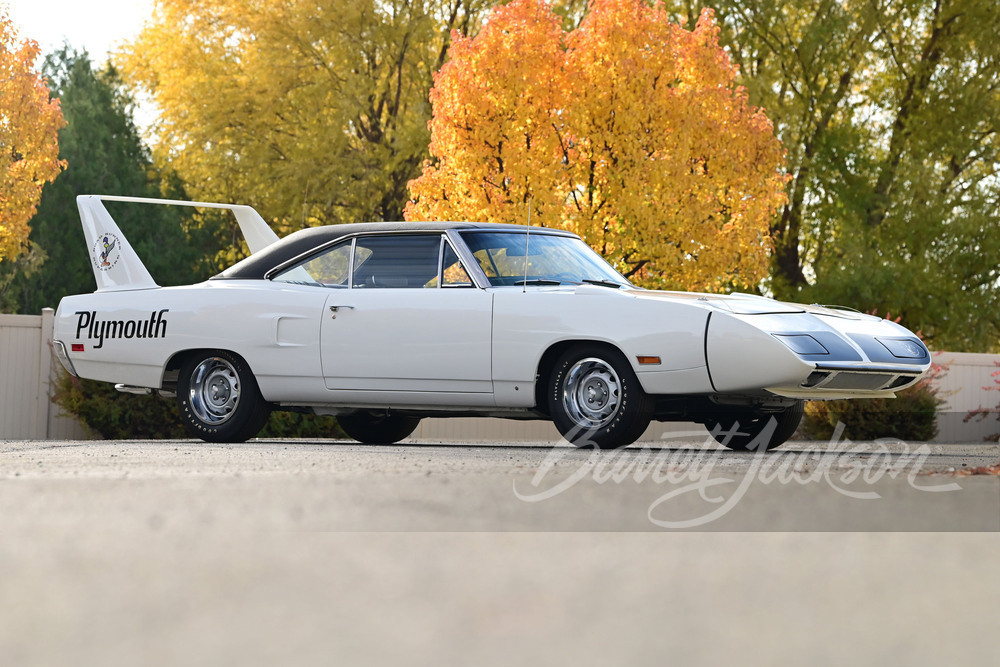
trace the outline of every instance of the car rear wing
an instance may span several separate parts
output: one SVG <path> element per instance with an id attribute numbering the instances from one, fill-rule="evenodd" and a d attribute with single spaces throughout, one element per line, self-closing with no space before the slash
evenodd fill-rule
<path id="1" fill-rule="evenodd" d="M 158 286 L 104 205 L 103 201 L 111 201 L 224 209 L 232 210 L 252 254 L 278 241 L 278 237 L 260 215 L 251 206 L 161 199 L 103 195 L 80 195 L 76 199 L 97 285 L 97 292 L 145 289 L 150 289 Z"/>

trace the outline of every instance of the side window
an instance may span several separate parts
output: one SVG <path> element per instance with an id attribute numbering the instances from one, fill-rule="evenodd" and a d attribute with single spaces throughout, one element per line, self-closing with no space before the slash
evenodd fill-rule
<path id="1" fill-rule="evenodd" d="M 434 285 L 437 278 L 441 238 L 439 234 L 429 235 L 383 235 L 358 238 L 356 242 L 355 269 L 352 283 L 355 288 L 420 288 Z"/>
<path id="2" fill-rule="evenodd" d="M 336 245 L 320 254 L 275 276 L 273 281 L 294 284 L 314 285 L 326 287 L 347 288 L 350 267 L 351 241 L 349 240 Z"/>

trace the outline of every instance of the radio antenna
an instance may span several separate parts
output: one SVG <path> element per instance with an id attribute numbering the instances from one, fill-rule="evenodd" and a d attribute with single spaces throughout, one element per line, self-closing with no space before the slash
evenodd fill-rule
<path id="1" fill-rule="evenodd" d="M 522 293 L 526 292 L 528 269 L 528 254 L 530 238 L 530 222 L 532 198 L 529 196 L 527 217 L 525 250 L 524 265 L 524 279 L 522 283 Z"/>

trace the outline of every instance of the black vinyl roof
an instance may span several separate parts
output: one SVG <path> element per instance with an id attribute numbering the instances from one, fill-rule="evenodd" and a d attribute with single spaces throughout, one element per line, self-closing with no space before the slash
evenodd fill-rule
<path id="1" fill-rule="evenodd" d="M 374 222 L 370 223 L 352 223 L 308 228 L 293 233 L 237 263 L 211 279 L 263 279 L 269 270 L 307 253 L 313 249 L 355 234 L 383 232 L 417 233 L 424 232 L 440 233 L 449 230 L 476 230 L 525 232 L 527 227 L 520 225 L 493 223 L 451 222 Z M 548 228 L 531 227 L 532 232 L 568 235 L 566 231 Z"/>

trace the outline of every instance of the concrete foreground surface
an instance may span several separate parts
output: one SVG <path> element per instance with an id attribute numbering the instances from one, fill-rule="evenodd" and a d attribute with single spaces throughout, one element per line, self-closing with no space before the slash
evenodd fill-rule
<path id="1" fill-rule="evenodd" d="M 994 664 L 1000 655 L 994 629 L 1000 605 L 1000 483 L 997 445 L 925 445 L 910 443 L 792 443 L 765 455 L 729 452 L 698 439 L 677 440 L 600 453 L 551 444 L 406 443 L 386 448 L 334 441 L 253 441 L 239 445 L 210 445 L 194 441 L 0 442 L 0 665 L 415 664 L 419 665 L 620 664 L 706 663 L 923 664 Z"/>

